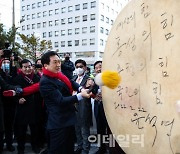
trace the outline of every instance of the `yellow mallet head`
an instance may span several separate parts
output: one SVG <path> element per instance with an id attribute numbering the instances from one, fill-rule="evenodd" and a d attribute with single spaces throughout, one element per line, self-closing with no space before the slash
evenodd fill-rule
<path id="1" fill-rule="evenodd" d="M 121 80 L 121 76 L 119 75 L 117 71 L 112 71 L 106 70 L 108 71 L 102 71 L 104 72 L 97 74 L 99 75 L 96 75 L 95 79 L 95 83 L 100 86 L 104 86 L 103 85 L 108 87 L 109 88 L 113 89 L 117 87 L 119 84 Z"/>

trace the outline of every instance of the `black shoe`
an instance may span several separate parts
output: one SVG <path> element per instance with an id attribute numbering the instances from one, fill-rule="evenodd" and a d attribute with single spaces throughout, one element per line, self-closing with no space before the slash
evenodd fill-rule
<path id="1" fill-rule="evenodd" d="M 74 154 L 80 154 L 82 150 L 81 148 L 77 148 L 74 152 Z"/>
<path id="2" fill-rule="evenodd" d="M 40 153 L 40 149 L 36 147 L 37 148 L 32 148 L 33 152 L 36 153 Z"/>
<path id="3" fill-rule="evenodd" d="M 11 145 L 9 145 L 8 147 L 7 145 L 7 150 L 11 152 L 15 151 L 15 147 Z"/>
<path id="4" fill-rule="evenodd" d="M 24 151 L 18 151 L 18 154 L 24 154 Z"/>
<path id="5" fill-rule="evenodd" d="M 48 152 L 47 147 L 46 149 L 42 149 L 39 154 L 48 154 Z"/>

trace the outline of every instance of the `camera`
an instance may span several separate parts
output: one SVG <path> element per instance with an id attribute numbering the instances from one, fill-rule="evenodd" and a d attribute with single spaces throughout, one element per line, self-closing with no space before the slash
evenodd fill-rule
<path id="1" fill-rule="evenodd" d="M 5 48 L 4 50 L 3 48 L 3 53 L 2 58 L 5 58 L 10 59 L 11 55 L 12 56 L 14 57 L 14 61 L 18 61 L 18 53 L 14 52 L 11 51 L 13 50 L 8 47 L 10 46 L 9 42 L 7 42 L 4 44 Z"/>

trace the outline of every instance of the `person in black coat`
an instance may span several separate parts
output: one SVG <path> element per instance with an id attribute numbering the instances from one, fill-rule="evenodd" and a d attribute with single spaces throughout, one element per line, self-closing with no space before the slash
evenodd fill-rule
<path id="1" fill-rule="evenodd" d="M 13 98 L 12 97 L 8 97 L 2 96 L 2 98 L 4 109 L 4 115 L 5 133 L 5 138 L 6 146 L 8 151 L 14 151 L 15 149 L 12 144 L 13 142 L 13 128 L 15 112 L 16 104 Z M 5 81 L 9 84 L 13 84 L 13 79 L 17 74 L 17 69 L 15 65 L 14 66 L 14 62 L 11 58 L 11 62 L 9 58 L 4 58 L 2 61 L 2 65 L 1 67 L 0 74 Z"/>
<path id="2" fill-rule="evenodd" d="M 26 137 L 27 126 L 29 125 L 31 132 L 31 141 L 32 149 L 35 153 L 39 153 L 38 140 L 38 124 L 40 121 L 40 115 L 41 115 L 39 111 L 40 107 L 42 104 L 42 96 L 41 98 L 39 91 L 35 93 L 27 96 L 22 96 L 17 98 L 17 103 L 15 119 L 15 132 L 17 139 L 18 147 L 17 145 L 18 153 L 19 154 L 24 154 Z M 39 82 L 40 78 L 33 72 L 32 64 L 29 60 L 25 59 L 20 62 L 20 64 L 21 70 L 14 80 L 14 84 L 20 85 L 23 88 L 27 87 L 35 83 Z"/>
<path id="3" fill-rule="evenodd" d="M 74 103 L 78 101 L 83 99 L 83 97 L 90 97 L 90 95 L 84 90 L 79 87 L 79 85 L 72 81 L 72 82 L 64 75 L 60 72 L 61 66 L 61 62 L 59 57 L 57 53 L 52 51 L 49 51 L 43 55 L 41 59 L 43 67 L 43 75 L 40 81 L 40 92 L 44 100 L 44 102 L 47 108 L 48 116 L 47 124 L 48 138 L 48 154 L 73 154 L 74 150 L 74 137 L 75 133 L 74 126 L 76 122 L 76 117 Z M 74 89 L 82 92 L 72 96 L 72 90 Z"/>
<path id="4" fill-rule="evenodd" d="M 75 69 L 74 65 L 72 61 L 70 61 L 70 53 L 65 53 L 64 56 L 65 60 L 63 61 L 61 65 L 61 69 L 62 73 L 68 77 L 70 79 L 72 79 L 73 75 L 73 72 Z"/>
<path id="5" fill-rule="evenodd" d="M 4 127 L 4 111 L 3 106 L 2 99 L 0 96 L 0 153 L 2 153 L 3 149 L 3 143 Z M 16 91 L 16 95 L 17 94 L 22 92 L 22 89 L 15 86 L 10 85 L 5 82 L 1 76 L 0 77 L 0 92 L 2 95 L 2 91 L 5 90 L 14 90 Z"/>
<path id="6" fill-rule="evenodd" d="M 88 140 L 88 138 L 90 134 L 90 127 L 92 124 L 92 111 L 91 98 L 84 98 L 83 100 L 79 101 L 76 105 L 77 111 L 76 116 L 77 114 L 77 122 L 75 126 L 77 142 L 78 146 L 76 150 L 75 151 L 76 154 L 78 154 L 82 152 L 82 154 L 88 154 L 90 149 L 90 143 Z M 86 63 L 84 60 L 80 59 L 78 59 L 75 63 L 76 71 L 77 75 L 74 76 L 73 79 L 75 81 L 79 84 L 85 88 L 89 88 L 85 86 L 87 85 L 86 84 L 89 78 L 89 77 L 86 73 Z"/>

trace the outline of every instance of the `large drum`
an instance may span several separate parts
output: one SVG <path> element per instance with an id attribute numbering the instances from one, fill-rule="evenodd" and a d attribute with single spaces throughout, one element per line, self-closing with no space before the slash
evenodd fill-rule
<path id="1" fill-rule="evenodd" d="M 176 104 L 180 99 L 180 0 L 132 0 L 122 11 L 117 18 L 112 28 L 107 42 L 103 59 L 103 70 L 114 70 L 118 71 L 122 78 L 120 85 L 114 90 L 103 87 L 103 99 L 106 116 L 111 129 L 118 143 L 127 154 L 173 154 L 180 153 L 180 113 L 177 111 Z"/>

